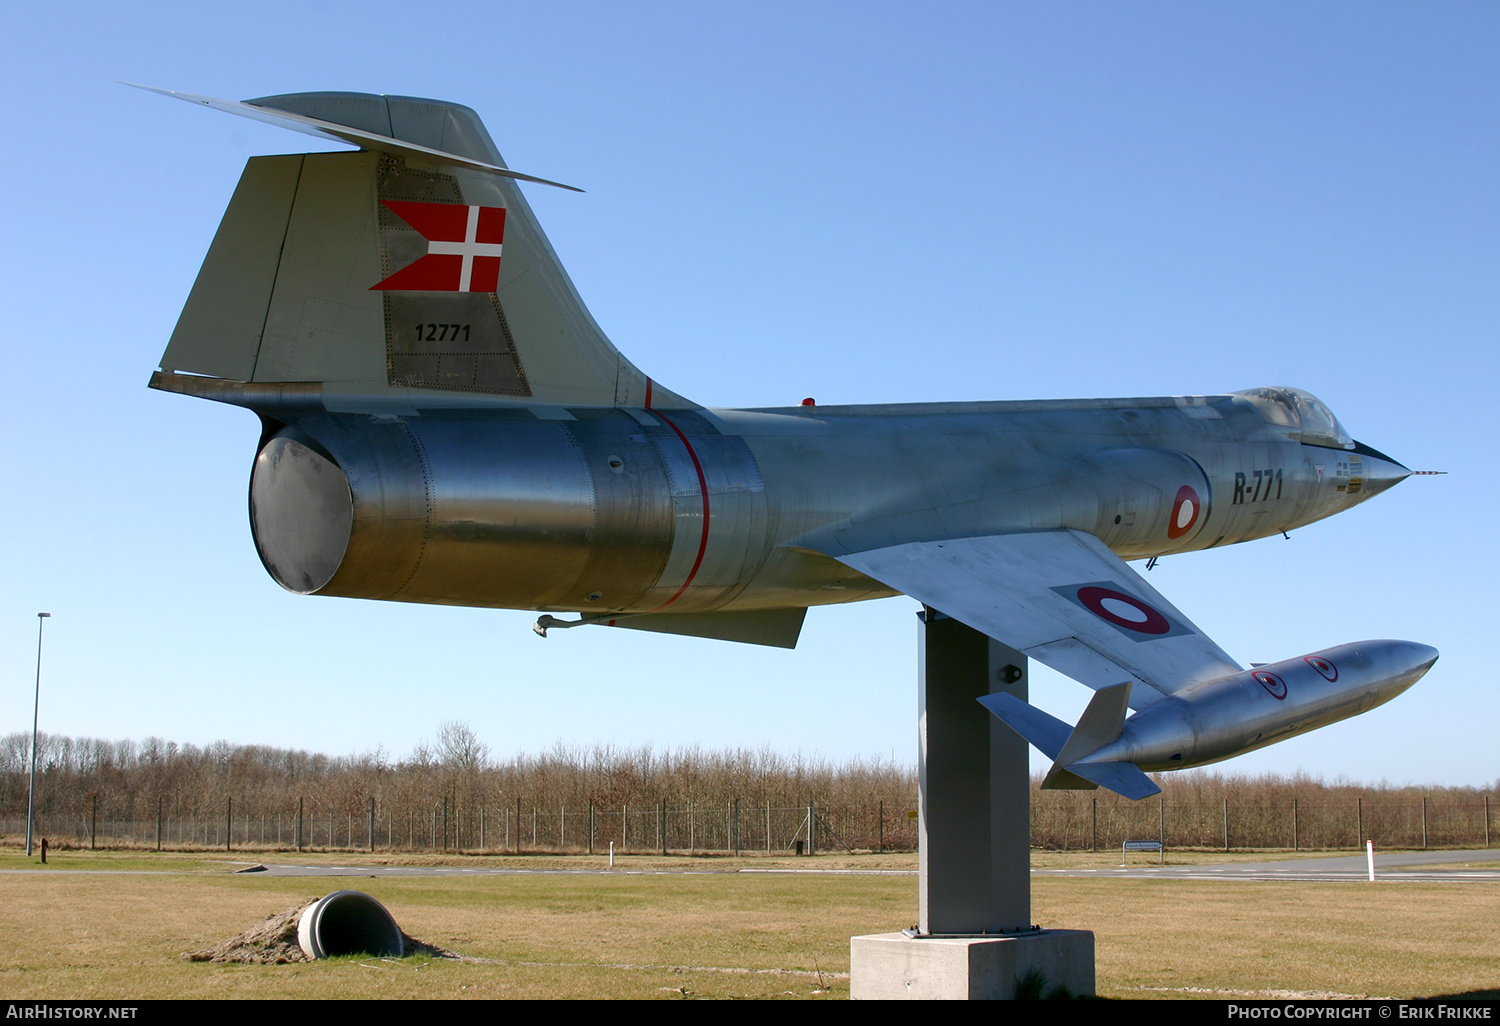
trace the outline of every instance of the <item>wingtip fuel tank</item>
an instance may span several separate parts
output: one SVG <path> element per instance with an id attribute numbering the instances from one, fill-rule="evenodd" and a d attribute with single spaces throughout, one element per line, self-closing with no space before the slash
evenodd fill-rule
<path id="1" fill-rule="evenodd" d="M 1101 785 L 1136 800 L 1159 791 L 1144 774 L 1206 765 L 1237 756 L 1367 711 L 1396 697 L 1420 679 L 1440 657 L 1431 646 L 1407 641 L 1377 640 L 1343 645 L 1276 663 L 1263 665 L 1186 687 L 1126 718 L 1123 714 L 1130 684 L 1098 691 L 1074 729 L 1009 695 L 997 694 L 978 699 L 991 712 L 1055 761 L 1042 787 L 1067 790 Z M 1123 690 L 1119 701 L 1110 703 L 1111 692 Z"/>

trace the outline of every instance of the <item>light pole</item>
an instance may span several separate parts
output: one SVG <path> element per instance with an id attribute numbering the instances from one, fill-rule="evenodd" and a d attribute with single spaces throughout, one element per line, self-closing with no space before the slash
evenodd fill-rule
<path id="1" fill-rule="evenodd" d="M 28 806 L 26 856 L 31 857 L 33 846 L 35 782 L 37 757 L 37 730 L 39 710 L 39 698 L 42 643 L 42 633 L 45 619 L 51 616 L 49 612 L 38 612 L 38 646 L 33 728 L 31 752 L 30 780 Z"/>

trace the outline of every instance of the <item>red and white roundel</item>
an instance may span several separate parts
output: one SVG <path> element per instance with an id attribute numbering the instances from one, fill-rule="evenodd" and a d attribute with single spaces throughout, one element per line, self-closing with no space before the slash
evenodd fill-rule
<path id="1" fill-rule="evenodd" d="M 1319 656 L 1304 657 L 1304 661 L 1323 677 L 1331 682 L 1337 682 L 1339 675 L 1337 668 L 1331 661 Z"/>
<path id="2" fill-rule="evenodd" d="M 1201 508 L 1201 501 L 1195 490 L 1187 485 L 1183 485 L 1177 492 L 1170 516 L 1168 527 L 1168 537 L 1173 540 L 1183 537 L 1195 526 L 1200 516 Z"/>
<path id="3" fill-rule="evenodd" d="M 1164 615 L 1135 597 L 1113 589 L 1090 585 L 1078 589 L 1077 598 L 1086 608 L 1101 618 L 1118 627 L 1144 634 L 1155 635 L 1168 634 L 1172 629 L 1172 624 Z"/>
<path id="4" fill-rule="evenodd" d="M 1287 687 L 1284 681 L 1276 674 L 1266 671 L 1255 671 L 1251 674 L 1273 697 L 1279 700 L 1284 700 L 1287 694 Z"/>

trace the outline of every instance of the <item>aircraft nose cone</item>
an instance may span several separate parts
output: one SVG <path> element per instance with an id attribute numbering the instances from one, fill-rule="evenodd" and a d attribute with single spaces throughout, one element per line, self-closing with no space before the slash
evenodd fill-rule
<path id="1" fill-rule="evenodd" d="M 1402 690 L 1421 678 L 1439 658 L 1439 651 L 1430 645 L 1408 641 L 1387 640 L 1376 642 L 1363 643 L 1369 646 L 1367 650 L 1380 670 L 1379 676 L 1388 681 L 1403 681 Z"/>
<path id="2" fill-rule="evenodd" d="M 1412 671 L 1423 675 L 1439 658 L 1439 651 L 1432 646 L 1413 642 L 1402 642 L 1403 654 L 1409 662 Z"/>
<path id="3" fill-rule="evenodd" d="M 1356 451 L 1361 457 L 1362 492 L 1366 498 L 1383 492 L 1411 475 L 1412 471 L 1397 461 L 1374 449 L 1361 443 L 1356 443 Z"/>

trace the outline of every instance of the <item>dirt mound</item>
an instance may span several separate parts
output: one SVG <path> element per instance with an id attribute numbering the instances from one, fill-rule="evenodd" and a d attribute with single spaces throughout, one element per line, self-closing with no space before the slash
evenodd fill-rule
<path id="1" fill-rule="evenodd" d="M 303 911 L 320 899 L 315 897 L 298 903 L 283 911 L 269 916 L 251 928 L 210 948 L 183 953 L 182 958 L 189 961 L 223 963 L 280 964 L 313 961 L 301 951 L 297 937 L 298 922 Z M 415 939 L 402 931 L 403 945 L 407 955 L 422 955 L 438 958 L 462 958 L 456 954 Z"/>

